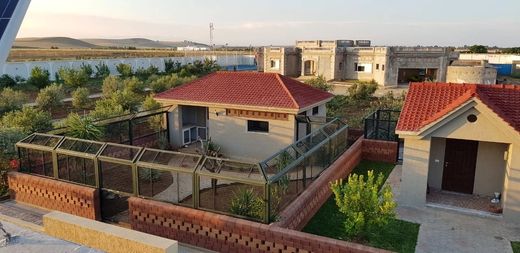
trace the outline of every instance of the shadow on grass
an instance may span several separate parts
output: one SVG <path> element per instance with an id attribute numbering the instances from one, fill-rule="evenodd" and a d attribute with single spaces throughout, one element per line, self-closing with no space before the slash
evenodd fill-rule
<path id="1" fill-rule="evenodd" d="M 420 225 L 418 224 L 396 219 L 393 219 L 384 229 L 368 236 L 367 245 L 398 252 L 414 252 Z M 335 202 L 334 196 L 331 196 L 310 221 L 303 230 L 305 232 L 322 236 L 348 241 L 345 231 L 344 223 L 345 219 L 344 215 L 340 212 Z M 383 173 L 386 179 L 394 167 L 393 164 L 373 162 L 363 161 L 354 169 L 353 173 L 366 175 L 369 170 L 374 170 L 375 174 Z"/>

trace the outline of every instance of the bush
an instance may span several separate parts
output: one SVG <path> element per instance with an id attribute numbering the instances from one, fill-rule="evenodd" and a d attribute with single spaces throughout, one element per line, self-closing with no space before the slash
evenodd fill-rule
<path id="1" fill-rule="evenodd" d="M 91 78 L 94 73 L 92 72 L 94 72 L 92 66 L 89 64 L 82 63 L 81 67 L 80 68 L 81 71 L 89 78 Z"/>
<path id="2" fill-rule="evenodd" d="M 39 108 L 43 110 L 48 110 L 51 112 L 56 108 L 63 105 L 63 101 L 61 101 L 65 98 L 65 94 L 62 85 L 54 84 L 48 86 L 41 90 L 40 91 L 36 99 L 36 102 Z"/>
<path id="3" fill-rule="evenodd" d="M 0 76 L 0 89 L 13 87 L 17 85 L 17 83 L 15 79 L 14 79 L 10 76 L 6 74 L 2 74 L 4 75 Z"/>
<path id="4" fill-rule="evenodd" d="M 139 177 L 142 181 L 143 180 L 150 182 L 155 182 L 159 181 L 162 174 L 162 171 L 153 169 L 140 169 L 139 172 Z"/>
<path id="5" fill-rule="evenodd" d="M 133 73 L 132 66 L 129 64 L 125 64 L 121 63 L 116 66 L 116 69 L 118 73 L 119 73 L 121 77 L 129 77 L 133 75 Z"/>
<path id="6" fill-rule="evenodd" d="M 344 214 L 346 219 L 344 224 L 346 228 L 347 236 L 351 239 L 365 239 L 369 233 L 382 229 L 391 219 L 395 218 L 395 208 L 396 206 L 390 186 L 386 184 L 383 188 L 384 180 L 384 176 L 381 172 L 376 180 L 373 171 L 368 171 L 366 182 L 364 176 L 355 174 L 350 175 L 346 184 L 341 180 L 335 182 L 331 184 L 331 189 L 334 194 L 336 202 L 340 212 Z"/>
<path id="7" fill-rule="evenodd" d="M 46 132 L 52 129 L 52 119 L 50 113 L 35 108 L 29 107 L 24 107 L 22 110 L 10 112 L 3 116 L 0 122 L 0 126 L 4 128 L 14 127 L 22 130 L 26 134 L 30 134 L 36 132 Z"/>
<path id="8" fill-rule="evenodd" d="M 323 75 L 318 75 L 320 76 L 305 81 L 305 83 L 315 88 L 328 92 L 333 90 L 333 86 L 329 84 L 328 83 L 326 79 L 325 79 Z"/>
<path id="9" fill-rule="evenodd" d="M 16 91 L 10 88 L 4 88 L 0 93 L 0 114 L 4 114 L 4 113 L 16 110 L 20 110 L 27 101 L 28 99 L 26 95 L 21 91 Z"/>
<path id="10" fill-rule="evenodd" d="M 6 195 L 8 188 L 7 179 L 6 175 L 9 169 L 13 169 L 17 163 L 12 163 L 13 159 L 17 159 L 17 151 L 15 147 L 15 144 L 26 136 L 21 129 L 9 127 L 10 128 L 0 128 L 0 196 Z"/>
<path id="11" fill-rule="evenodd" d="M 119 77 L 110 75 L 103 80 L 102 89 L 103 96 L 106 98 L 111 97 L 114 92 L 122 88 L 122 83 Z"/>
<path id="12" fill-rule="evenodd" d="M 69 87 L 75 88 L 84 86 L 88 81 L 89 80 L 89 76 L 85 71 L 72 69 L 61 68 L 58 72 L 65 85 Z"/>
<path id="13" fill-rule="evenodd" d="M 100 120 L 123 115 L 129 112 L 125 111 L 122 106 L 115 101 L 109 98 L 105 98 L 100 100 L 96 101 L 95 107 L 93 111 L 90 112 L 89 116 L 96 120 Z"/>
<path id="14" fill-rule="evenodd" d="M 164 76 L 163 76 L 155 80 L 151 81 L 149 85 L 153 92 L 158 93 L 165 91 L 171 88 L 176 87 L 185 83 L 192 81 L 197 78 L 195 77 L 197 76 L 180 77 L 176 74 L 172 74 Z"/>
<path id="15" fill-rule="evenodd" d="M 50 75 L 49 71 L 41 68 L 39 67 L 34 67 L 31 71 L 29 79 L 28 78 L 27 83 L 34 86 L 39 88 L 43 88 L 50 84 L 50 78 L 49 80 Z"/>
<path id="16" fill-rule="evenodd" d="M 111 97 L 109 98 L 115 103 L 113 104 L 121 105 L 124 110 L 126 111 L 133 112 L 137 112 L 139 108 L 138 108 L 142 99 L 139 95 L 127 89 L 123 89 L 125 90 L 119 90 L 113 93 Z"/>
<path id="17" fill-rule="evenodd" d="M 72 96 L 72 104 L 74 108 L 79 109 L 87 109 L 91 106 L 91 102 L 89 98 L 89 89 L 80 87 L 73 91 Z"/>
<path id="18" fill-rule="evenodd" d="M 239 193 L 234 193 L 234 197 L 231 201 L 230 212 L 233 214 L 252 218 L 261 219 L 263 214 L 264 202 L 260 197 L 257 197 L 252 188 L 247 189 L 240 189 Z"/>
<path id="19" fill-rule="evenodd" d="M 173 73 L 177 73 L 180 71 L 181 67 L 182 66 L 180 62 L 176 61 L 174 61 L 171 59 L 166 59 L 168 60 L 164 60 L 165 68 L 165 72 L 170 74 Z"/>
<path id="20" fill-rule="evenodd" d="M 99 64 L 95 66 L 96 70 L 95 77 L 98 78 L 105 78 L 109 76 L 110 74 L 110 70 L 109 68 L 104 62 L 100 62 Z"/>
<path id="21" fill-rule="evenodd" d="M 145 89 L 145 87 L 144 83 L 137 78 L 136 77 L 133 77 L 125 79 L 122 82 L 122 88 L 125 90 L 138 94 L 143 94 Z"/>
<path id="22" fill-rule="evenodd" d="M 366 82 L 355 83 L 348 88 L 348 96 L 353 99 L 358 100 L 365 100 L 371 98 L 377 89 L 378 88 L 378 84 L 374 81 L 366 83 Z"/>
<path id="23" fill-rule="evenodd" d="M 152 65 L 151 65 L 147 68 L 141 68 L 143 67 L 138 68 L 135 72 L 135 76 L 141 80 L 143 81 L 147 79 L 152 75 L 157 75 L 159 72 L 159 70 L 156 66 Z"/>
<path id="24" fill-rule="evenodd" d="M 65 125 L 67 128 L 67 136 L 83 139 L 92 140 L 100 140 L 104 135 L 103 128 L 94 124 L 94 120 L 90 117 L 81 117 L 75 113 L 70 113 L 65 121 Z"/>

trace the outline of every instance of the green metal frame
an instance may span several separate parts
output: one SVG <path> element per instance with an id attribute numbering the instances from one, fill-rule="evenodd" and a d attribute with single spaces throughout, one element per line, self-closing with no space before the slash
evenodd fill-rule
<path id="1" fill-rule="evenodd" d="M 264 216 L 260 221 L 267 223 L 271 222 L 271 185 L 276 183 L 293 169 L 304 161 L 308 161 L 315 152 L 326 145 L 328 156 L 326 168 L 320 172 L 317 177 L 339 156 L 334 153 L 332 141 L 343 131 L 348 131 L 348 125 L 338 119 L 334 119 L 309 134 L 300 140 L 286 147 L 260 163 L 249 163 L 228 159 L 191 154 L 113 143 L 92 141 L 54 135 L 34 133 L 17 143 L 19 157 L 21 160 L 20 148 L 48 152 L 52 153 L 53 165 L 53 179 L 84 185 L 80 183 L 59 179 L 58 166 L 58 155 L 63 155 L 93 160 L 94 166 L 95 186 L 86 185 L 125 196 L 137 196 L 142 198 L 153 199 L 139 194 L 139 168 L 144 168 L 177 173 L 192 174 L 192 203 L 191 207 L 252 220 L 256 219 L 200 207 L 200 195 L 201 177 L 218 180 L 223 180 L 263 188 L 264 192 L 263 197 L 265 204 Z M 132 193 L 127 193 L 111 189 L 103 188 L 102 162 L 106 162 L 118 165 L 130 166 L 132 175 Z M 220 171 L 212 172 L 203 170 L 205 164 L 210 160 L 214 160 L 224 163 L 231 163 L 247 165 L 243 167 L 251 166 L 251 173 L 256 168 L 261 176 L 254 178 L 239 177 L 220 173 Z M 157 152 L 156 158 L 160 153 L 172 155 L 181 155 L 186 157 L 197 158 L 192 168 L 179 167 L 172 165 L 163 164 L 141 160 L 146 152 Z M 269 162 L 276 161 L 277 157 L 290 149 L 294 151 L 294 159 L 282 169 L 278 171 L 273 175 L 268 175 Z M 66 141 L 75 141 L 96 144 L 100 146 L 96 153 L 88 153 L 71 150 L 61 146 Z M 124 149 L 131 149 L 135 152 L 134 156 L 126 159 L 108 156 L 103 152 L 112 147 Z M 57 144 L 50 146 L 30 143 L 37 137 L 45 137 L 57 139 Z M 313 143 L 313 147 L 308 147 L 304 150 L 300 147 L 317 135 L 325 138 L 317 143 Z M 129 120 L 133 119 L 157 115 L 165 112 L 157 112 L 152 114 L 148 113 L 144 116 L 139 114 L 133 114 Z M 324 129 L 332 124 L 339 124 L 332 134 L 328 134 Z M 307 174 L 307 169 L 303 169 L 303 184 L 306 188 Z M 158 200 L 165 202 L 187 206 L 183 204 Z"/>

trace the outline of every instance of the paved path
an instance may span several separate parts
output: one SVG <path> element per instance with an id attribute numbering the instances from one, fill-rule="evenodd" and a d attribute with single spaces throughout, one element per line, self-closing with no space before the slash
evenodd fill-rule
<path id="1" fill-rule="evenodd" d="M 495 217 L 479 216 L 448 210 L 429 207 L 418 208 L 404 207 L 397 207 L 398 218 L 405 220 L 421 224 L 416 248 L 416 252 L 422 253 L 451 252 L 463 253 L 467 252 L 476 253 L 490 253 L 497 252 L 512 253 L 510 241 L 520 241 L 520 224 L 513 224 L 504 222 L 501 217 Z M 388 181 L 392 186 L 395 193 L 399 196 L 399 189 L 401 170 L 401 166 L 398 165 L 392 172 Z"/>

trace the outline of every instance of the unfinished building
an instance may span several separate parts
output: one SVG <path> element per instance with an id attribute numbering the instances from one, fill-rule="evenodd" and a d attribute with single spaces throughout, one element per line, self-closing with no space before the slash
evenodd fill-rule
<path id="1" fill-rule="evenodd" d="M 452 61 L 458 59 L 458 54 L 450 48 L 436 47 L 372 47 L 370 40 L 335 40 L 331 41 L 321 40 L 297 41 L 295 47 L 282 50 L 271 47 L 264 48 L 264 71 L 277 73 L 294 77 L 312 77 L 321 75 L 330 80 L 350 80 L 375 81 L 382 86 L 393 86 L 414 81 L 434 81 L 445 82 L 448 67 Z"/>

